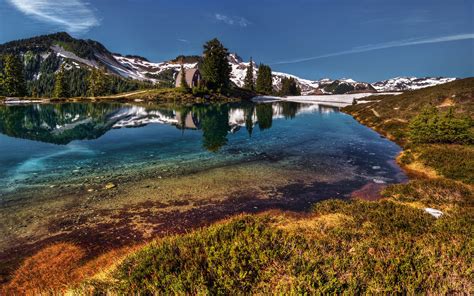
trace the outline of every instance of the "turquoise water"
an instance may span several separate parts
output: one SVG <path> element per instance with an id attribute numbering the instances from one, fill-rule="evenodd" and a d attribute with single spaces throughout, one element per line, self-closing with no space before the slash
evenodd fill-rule
<path id="1" fill-rule="evenodd" d="M 0 107 L 0 195 L 13 194 L 20 190 L 66 183 L 94 176 L 121 176 L 158 167 L 167 172 L 192 170 L 196 171 L 240 162 L 264 160 L 297 170 L 309 170 L 319 174 L 346 173 L 348 179 L 358 179 L 361 185 L 368 182 L 381 183 L 391 183 L 400 181 L 400 170 L 390 163 L 400 150 L 398 146 L 358 123 L 351 117 L 340 112 L 334 107 L 286 102 L 264 103 L 247 103 L 207 104 L 183 106 L 104 103 L 74 103 Z"/>

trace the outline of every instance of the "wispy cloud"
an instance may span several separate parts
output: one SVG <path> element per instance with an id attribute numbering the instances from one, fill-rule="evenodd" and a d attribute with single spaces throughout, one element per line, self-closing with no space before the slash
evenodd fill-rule
<path id="1" fill-rule="evenodd" d="M 179 38 L 175 40 L 177 40 L 177 41 L 185 43 L 189 43 L 189 40 L 180 38 Z"/>
<path id="2" fill-rule="evenodd" d="M 229 16 L 217 13 L 214 16 L 217 21 L 222 22 L 228 25 L 236 25 L 242 27 L 246 27 L 252 23 L 248 20 L 242 17 L 236 16 Z"/>
<path id="3" fill-rule="evenodd" d="M 360 22 L 363 24 L 376 24 L 387 25 L 398 26 L 405 25 L 403 26 L 424 24 L 433 22 L 433 20 L 425 16 L 417 15 L 410 15 L 412 16 L 401 17 L 403 18 L 398 17 L 394 17 L 374 18 L 372 19 L 368 18 Z"/>
<path id="4" fill-rule="evenodd" d="M 468 33 L 466 34 L 461 34 L 445 36 L 429 38 L 417 38 L 394 41 L 383 43 L 376 44 L 372 44 L 356 47 L 348 50 L 342 51 L 316 56 L 283 61 L 279 61 L 271 64 L 273 65 L 282 64 L 288 64 L 297 63 L 321 59 L 325 58 L 351 54 L 358 53 L 367 52 L 376 50 L 392 48 L 409 46 L 425 44 L 438 43 L 449 42 L 453 41 L 466 40 L 474 39 L 474 33 Z"/>
<path id="5" fill-rule="evenodd" d="M 16 8 L 25 14 L 41 21 L 55 25 L 71 33 L 82 33 L 87 31 L 100 23 L 89 3 L 81 0 L 6 0 Z"/>

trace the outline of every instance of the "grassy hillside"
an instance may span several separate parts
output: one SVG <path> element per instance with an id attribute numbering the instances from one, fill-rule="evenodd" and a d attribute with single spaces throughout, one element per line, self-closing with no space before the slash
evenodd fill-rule
<path id="1" fill-rule="evenodd" d="M 446 110 L 453 106 L 457 114 L 467 115 L 474 119 L 474 78 L 468 78 L 437 86 L 408 92 L 394 96 L 373 96 L 363 100 L 373 100 L 370 103 L 353 105 L 345 108 L 344 111 L 350 114 L 363 124 L 368 126 L 387 136 L 388 138 L 401 144 L 408 144 L 407 134 L 409 121 L 422 111 L 426 106 L 431 105 L 435 106 L 441 110 Z"/>
<path id="2" fill-rule="evenodd" d="M 460 145 L 456 145 L 444 143 L 414 143 L 410 138 L 410 123 L 427 107 L 433 107 L 442 114 L 452 110 L 455 117 L 466 119 L 470 124 L 469 134 L 472 142 L 474 138 L 474 78 L 468 78 L 437 86 L 410 92 L 395 96 L 379 96 L 371 97 L 372 102 L 364 104 L 358 104 L 347 107 L 343 110 L 352 115 L 360 122 L 376 130 L 390 139 L 402 145 L 406 149 L 400 159 L 401 164 L 405 165 L 406 169 L 416 174 L 423 174 L 427 176 L 442 176 L 474 185 L 474 148 L 472 144 Z"/>
<path id="3" fill-rule="evenodd" d="M 121 253 L 116 252 L 91 262 L 84 262 L 77 247 L 58 255 L 74 263 L 66 266 L 48 258 L 52 258 L 51 251 L 38 253 L 17 270 L 9 287 L 10 290 L 36 293 L 54 290 L 74 292 L 78 294 L 92 293 L 129 294 L 231 294 L 266 293 L 299 294 L 345 293 L 474 294 L 474 241 L 472 236 L 474 232 L 473 147 L 468 144 L 427 144 L 411 142 L 409 137 L 410 123 L 428 103 L 442 110 L 450 107 L 456 107 L 456 116 L 472 117 L 474 79 L 466 79 L 444 85 L 396 96 L 378 96 L 372 102 L 349 107 L 344 110 L 354 115 L 357 119 L 402 144 L 405 150 L 399 160 L 414 176 L 409 183 L 389 186 L 382 192 L 384 199 L 373 202 L 354 199 L 349 201 L 331 200 L 319 203 L 308 213 L 291 213 L 269 212 L 258 215 L 243 215 L 188 234 L 162 238 L 148 245 Z M 443 212 L 442 217 L 436 218 L 426 212 L 424 208 L 433 208 Z M 58 266 L 65 271 L 57 275 Z"/>

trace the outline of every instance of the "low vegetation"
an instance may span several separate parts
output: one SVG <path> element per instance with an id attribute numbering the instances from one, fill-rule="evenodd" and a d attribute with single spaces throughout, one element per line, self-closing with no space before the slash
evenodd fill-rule
<path id="1" fill-rule="evenodd" d="M 420 154 L 418 158 L 423 164 L 436 170 L 440 174 L 445 177 L 448 178 L 461 181 L 468 184 L 474 185 L 474 147 L 471 145 L 424 145 L 413 148 L 414 153 Z"/>
<path id="2" fill-rule="evenodd" d="M 474 292 L 472 277 L 472 258 L 474 254 L 474 243 L 470 236 L 474 230 L 473 193 L 465 186 L 449 180 L 419 180 L 406 185 L 395 185 L 384 191 L 387 200 L 376 202 L 331 200 L 316 204 L 312 213 L 298 216 L 287 213 L 274 212 L 253 216 L 246 215 L 185 235 L 166 238 L 155 242 L 134 253 L 100 279 L 95 278 L 82 283 L 75 291 L 100 293 L 111 292 L 115 294 L 209 294 L 282 293 L 286 294 L 367 293 L 430 293 L 434 294 Z M 426 206 L 441 208 L 446 213 L 437 220 L 422 209 Z"/>
<path id="3" fill-rule="evenodd" d="M 408 134 L 410 141 L 417 144 L 436 143 L 459 144 L 470 144 L 474 143 L 474 132 L 472 119 L 466 116 L 458 117 L 454 116 L 454 108 L 452 107 L 447 111 L 441 114 L 437 108 L 433 106 L 428 106 L 419 114 L 410 121 Z"/>

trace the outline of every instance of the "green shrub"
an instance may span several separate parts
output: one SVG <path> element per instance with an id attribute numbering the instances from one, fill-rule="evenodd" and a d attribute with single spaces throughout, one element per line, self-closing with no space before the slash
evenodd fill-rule
<path id="1" fill-rule="evenodd" d="M 437 208 L 444 205 L 452 206 L 473 207 L 474 203 L 473 194 L 469 187 L 458 182 L 446 179 L 437 178 L 435 179 L 419 179 L 411 181 L 406 184 L 396 184 L 388 186 L 382 193 L 384 197 L 391 197 L 398 201 L 405 202 L 420 202 L 429 207 L 433 207 Z"/>
<path id="2" fill-rule="evenodd" d="M 204 86 L 198 85 L 200 86 L 194 87 L 192 88 L 192 92 L 194 96 L 199 97 L 203 97 L 210 94 L 210 91 Z"/>
<path id="3" fill-rule="evenodd" d="M 268 227 L 268 219 L 261 219 L 248 216 L 228 223 L 223 226 L 212 227 L 205 231 L 201 231 L 191 235 L 168 239 L 159 244 L 152 244 L 128 259 L 120 266 L 116 275 L 122 284 L 121 291 L 128 293 L 152 294 L 158 291 L 167 294 L 183 293 L 192 294 L 205 292 L 213 294 L 226 294 L 238 292 L 249 292 L 258 281 L 262 280 L 263 272 L 275 258 L 284 258 L 290 250 L 284 246 L 285 238 L 282 232 Z"/>
<path id="4" fill-rule="evenodd" d="M 159 82 L 155 84 L 155 87 L 159 89 L 170 88 L 175 88 L 175 83 L 174 83 L 170 81 L 159 81 Z"/>
<path id="5" fill-rule="evenodd" d="M 411 120 L 409 127 L 409 138 L 415 143 L 436 143 L 465 144 L 474 143 L 474 137 L 472 133 L 472 121 L 469 117 L 461 118 L 454 117 L 454 109 L 451 109 L 444 113 L 440 114 L 437 108 L 433 106 L 424 108 L 422 112 Z"/>
<path id="6" fill-rule="evenodd" d="M 409 150 L 406 151 L 405 150 L 400 158 L 400 162 L 405 165 L 407 165 L 413 162 L 414 161 L 414 157 L 413 153 Z"/>
<path id="7" fill-rule="evenodd" d="M 469 184 L 474 184 L 474 146 L 470 145 L 421 145 L 415 149 L 418 154 L 419 152 L 419 160 L 428 166 L 433 168 L 443 176 L 452 179 L 462 181 Z"/>

